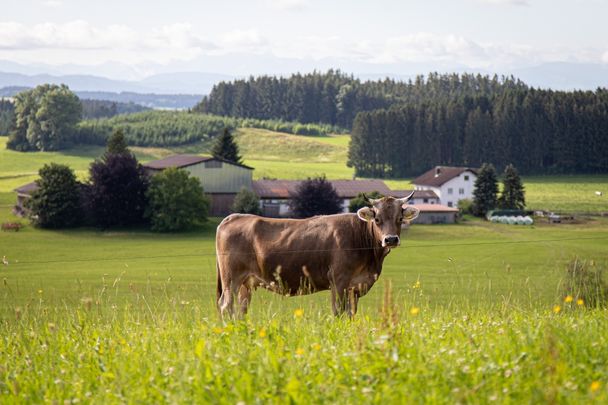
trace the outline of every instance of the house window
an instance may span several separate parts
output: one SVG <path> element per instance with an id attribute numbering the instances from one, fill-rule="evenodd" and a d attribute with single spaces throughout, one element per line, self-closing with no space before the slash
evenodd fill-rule
<path id="1" fill-rule="evenodd" d="M 450 201 L 447 203 L 448 207 L 453 207 L 453 203 L 454 202 Z"/>
<path id="2" fill-rule="evenodd" d="M 464 181 L 469 181 L 469 176 L 467 175 L 464 176 Z"/>
<path id="3" fill-rule="evenodd" d="M 428 203 L 428 198 L 424 198 L 423 201 L 424 203 Z"/>
<path id="4" fill-rule="evenodd" d="M 210 161 L 205 161 L 205 168 L 221 168 L 222 166 L 222 162 L 217 160 L 208 160 Z"/>
<path id="5" fill-rule="evenodd" d="M 459 188 L 459 193 L 460 195 L 464 195 L 465 193 L 465 192 L 464 188 Z"/>
<path id="6" fill-rule="evenodd" d="M 448 191 L 448 195 L 452 195 L 453 194 L 453 190 L 452 188 L 448 188 L 447 193 Z"/>

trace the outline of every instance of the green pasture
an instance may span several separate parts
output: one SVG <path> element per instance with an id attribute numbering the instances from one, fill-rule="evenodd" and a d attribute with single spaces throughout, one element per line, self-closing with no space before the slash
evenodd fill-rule
<path id="1" fill-rule="evenodd" d="M 405 232 L 403 246 L 390 253 L 378 284 L 360 301 L 360 312 L 353 321 L 331 317 L 328 292 L 290 299 L 263 291 L 254 292 L 250 313 L 244 320 L 221 322 L 215 309 L 214 231 L 217 219 L 187 234 L 155 234 L 141 230 L 96 231 L 91 229 L 48 231 L 27 227 L 19 232 L 0 232 L 0 252 L 10 263 L 1 267 L 0 304 L 0 403 L 80 402 L 107 403 L 141 402 L 166 403 L 454 403 L 604 403 L 608 398 L 608 312 L 563 301 L 568 292 L 561 289 L 566 264 L 577 255 L 605 268 L 608 263 L 608 223 L 600 218 L 585 224 L 523 227 L 468 221 L 459 225 L 431 226 L 415 225 Z"/>
<path id="2" fill-rule="evenodd" d="M 0 232 L 0 253 L 10 264 L 0 266 L 0 403 L 400 403 L 606 403 L 608 399 L 608 316 L 606 310 L 563 301 L 569 292 L 563 288 L 567 264 L 578 257 L 604 269 L 608 264 L 608 217 L 583 217 L 575 224 L 550 224 L 539 222 L 529 227 L 494 224 L 468 219 L 457 225 L 414 225 L 404 232 L 402 246 L 389 254 L 377 285 L 360 302 L 360 312 L 353 321 L 331 317 L 328 292 L 290 299 L 263 291 L 254 292 L 250 314 L 241 321 L 219 320 L 215 307 L 216 281 L 214 238 L 218 218 L 186 234 L 157 234 L 137 229 L 48 231 L 34 228 L 9 213 L 16 196 L 10 190 L 34 178 L 38 167 L 53 160 L 71 165 L 83 178 L 90 161 L 102 153 L 103 148 L 79 148 L 66 152 L 15 153 L 2 148 L 6 138 L 0 138 L 0 222 L 20 221 L 27 225 L 20 232 Z M 324 173 L 330 178 L 352 178 L 352 173 L 334 148 L 344 146 L 346 137 L 294 137 L 294 147 L 283 136 L 263 131 L 240 133 L 246 163 L 256 167 L 255 177 L 302 178 Z M 594 192 L 608 185 L 607 176 L 556 176 L 525 179 L 530 206 L 570 207 L 568 200 L 580 211 L 598 212 L 606 209 Z M 143 161 L 168 155 L 171 149 L 133 148 Z M 178 151 L 203 153 L 207 145 L 194 145 Z M 407 188 L 407 180 L 389 182 L 390 187 Z M 315 153 L 308 160 L 299 158 L 299 153 Z M 325 150 L 319 146 L 325 142 L 333 148 Z M 256 150 L 255 136 L 263 140 Z"/>

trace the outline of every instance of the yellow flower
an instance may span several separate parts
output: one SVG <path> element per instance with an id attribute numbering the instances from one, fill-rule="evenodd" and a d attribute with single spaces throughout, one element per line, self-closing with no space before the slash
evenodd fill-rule
<path id="1" fill-rule="evenodd" d="M 561 311 L 561 306 L 557 305 L 556 304 L 553 308 L 553 312 L 557 314 L 558 313 Z"/>
<path id="2" fill-rule="evenodd" d="M 304 353 L 304 349 L 300 348 L 297 348 L 295 352 L 297 356 L 302 356 Z"/>
<path id="3" fill-rule="evenodd" d="M 583 306 L 584 304 L 584 300 L 579 298 L 576 303 L 579 306 Z"/>
<path id="4" fill-rule="evenodd" d="M 422 286 L 421 285 L 420 281 L 416 281 L 416 283 L 411 287 L 414 289 L 418 289 Z"/>
<path id="5" fill-rule="evenodd" d="M 419 311 L 420 313 L 420 308 L 416 307 L 412 307 L 410 310 L 410 314 L 414 316 L 418 315 Z"/>
<path id="6" fill-rule="evenodd" d="M 38 294 L 42 294 L 43 292 L 42 288 L 41 290 L 40 288 L 38 291 Z"/>
<path id="7" fill-rule="evenodd" d="M 264 338 L 266 336 L 266 332 L 265 328 L 261 328 L 259 332 L 259 336 L 260 338 Z"/>
<path id="8" fill-rule="evenodd" d="M 304 313 L 304 310 L 300 308 L 294 311 L 294 316 L 295 318 L 299 318 L 303 317 Z"/>
<path id="9" fill-rule="evenodd" d="M 213 332 L 217 334 L 221 334 L 223 331 L 223 329 L 219 327 L 217 327 L 217 326 L 213 328 Z"/>
<path id="10" fill-rule="evenodd" d="M 590 386 L 590 390 L 593 392 L 595 392 L 600 389 L 601 385 L 599 381 L 593 381 Z"/>
<path id="11" fill-rule="evenodd" d="M 315 343 L 312 345 L 312 349 L 316 350 L 317 351 L 321 350 L 322 347 L 321 346 L 319 343 Z"/>
<path id="12" fill-rule="evenodd" d="M 571 303 L 573 301 L 573 297 L 571 295 L 567 295 L 564 299 L 564 302 L 567 303 Z"/>

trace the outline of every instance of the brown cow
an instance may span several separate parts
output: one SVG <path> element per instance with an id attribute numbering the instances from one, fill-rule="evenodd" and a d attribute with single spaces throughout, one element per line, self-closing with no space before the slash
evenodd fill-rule
<path id="1" fill-rule="evenodd" d="M 346 311 L 351 317 L 356 313 L 358 299 L 369 291 L 381 273 L 383 261 L 392 248 L 399 246 L 402 221 L 412 221 L 418 216 L 419 210 L 407 203 L 413 194 L 401 199 L 389 197 L 369 201 L 372 207 L 363 207 L 355 214 L 340 214 L 314 217 L 306 219 L 275 219 L 243 214 L 233 214 L 225 218 L 218 227 L 216 238 L 217 264 L 217 297 L 220 314 L 233 313 L 233 303 L 236 296 L 241 314 L 246 313 L 254 289 L 261 287 L 286 295 L 306 294 L 331 289 L 333 313 L 338 316 Z"/>

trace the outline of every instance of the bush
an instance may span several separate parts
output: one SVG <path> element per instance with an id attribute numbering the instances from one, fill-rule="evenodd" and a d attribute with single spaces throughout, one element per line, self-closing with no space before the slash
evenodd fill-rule
<path id="1" fill-rule="evenodd" d="M 232 207 L 232 211 L 236 213 L 242 213 L 258 215 L 262 214 L 260 207 L 259 200 L 258 196 L 252 191 L 248 189 L 243 187 L 236 196 Z"/>
<path id="2" fill-rule="evenodd" d="M 460 215 L 472 215 L 473 213 L 473 201 L 470 199 L 462 199 L 458 201 L 458 208 L 460 212 Z"/>
<path id="3" fill-rule="evenodd" d="M 563 289 L 564 295 L 572 297 L 574 301 L 583 300 L 580 302 L 589 307 L 606 307 L 608 303 L 608 283 L 605 278 L 605 267 L 596 264 L 593 260 L 586 261 L 578 259 L 574 259 L 568 265 L 566 271 L 566 277 Z"/>
<path id="4" fill-rule="evenodd" d="M 65 228 L 79 225 L 82 218 L 80 191 L 80 187 L 76 179 L 74 172 L 68 166 L 52 163 L 42 167 L 39 171 L 40 179 L 36 181 L 38 188 L 32 195 L 32 197 L 27 203 L 30 210 L 30 217 L 33 223 L 37 226 L 45 228 Z"/>
<path id="5" fill-rule="evenodd" d="M 184 169 L 169 168 L 152 177 L 147 195 L 149 204 L 146 216 L 150 219 L 152 231 L 167 232 L 184 230 L 202 222 L 206 221 L 209 208 L 209 203 L 198 178 L 191 177 Z"/>
<path id="6" fill-rule="evenodd" d="M 4 231 L 11 231 L 18 232 L 22 227 L 23 229 L 23 224 L 19 222 L 3 222 L 1 226 L 1 230 Z"/>
<path id="7" fill-rule="evenodd" d="M 331 183 L 324 177 L 313 178 L 309 178 L 299 184 L 294 195 L 292 195 L 291 202 L 291 206 L 294 216 L 301 218 L 305 218 L 317 215 L 325 215 L 338 213 L 342 211 L 341 201 Z"/>

